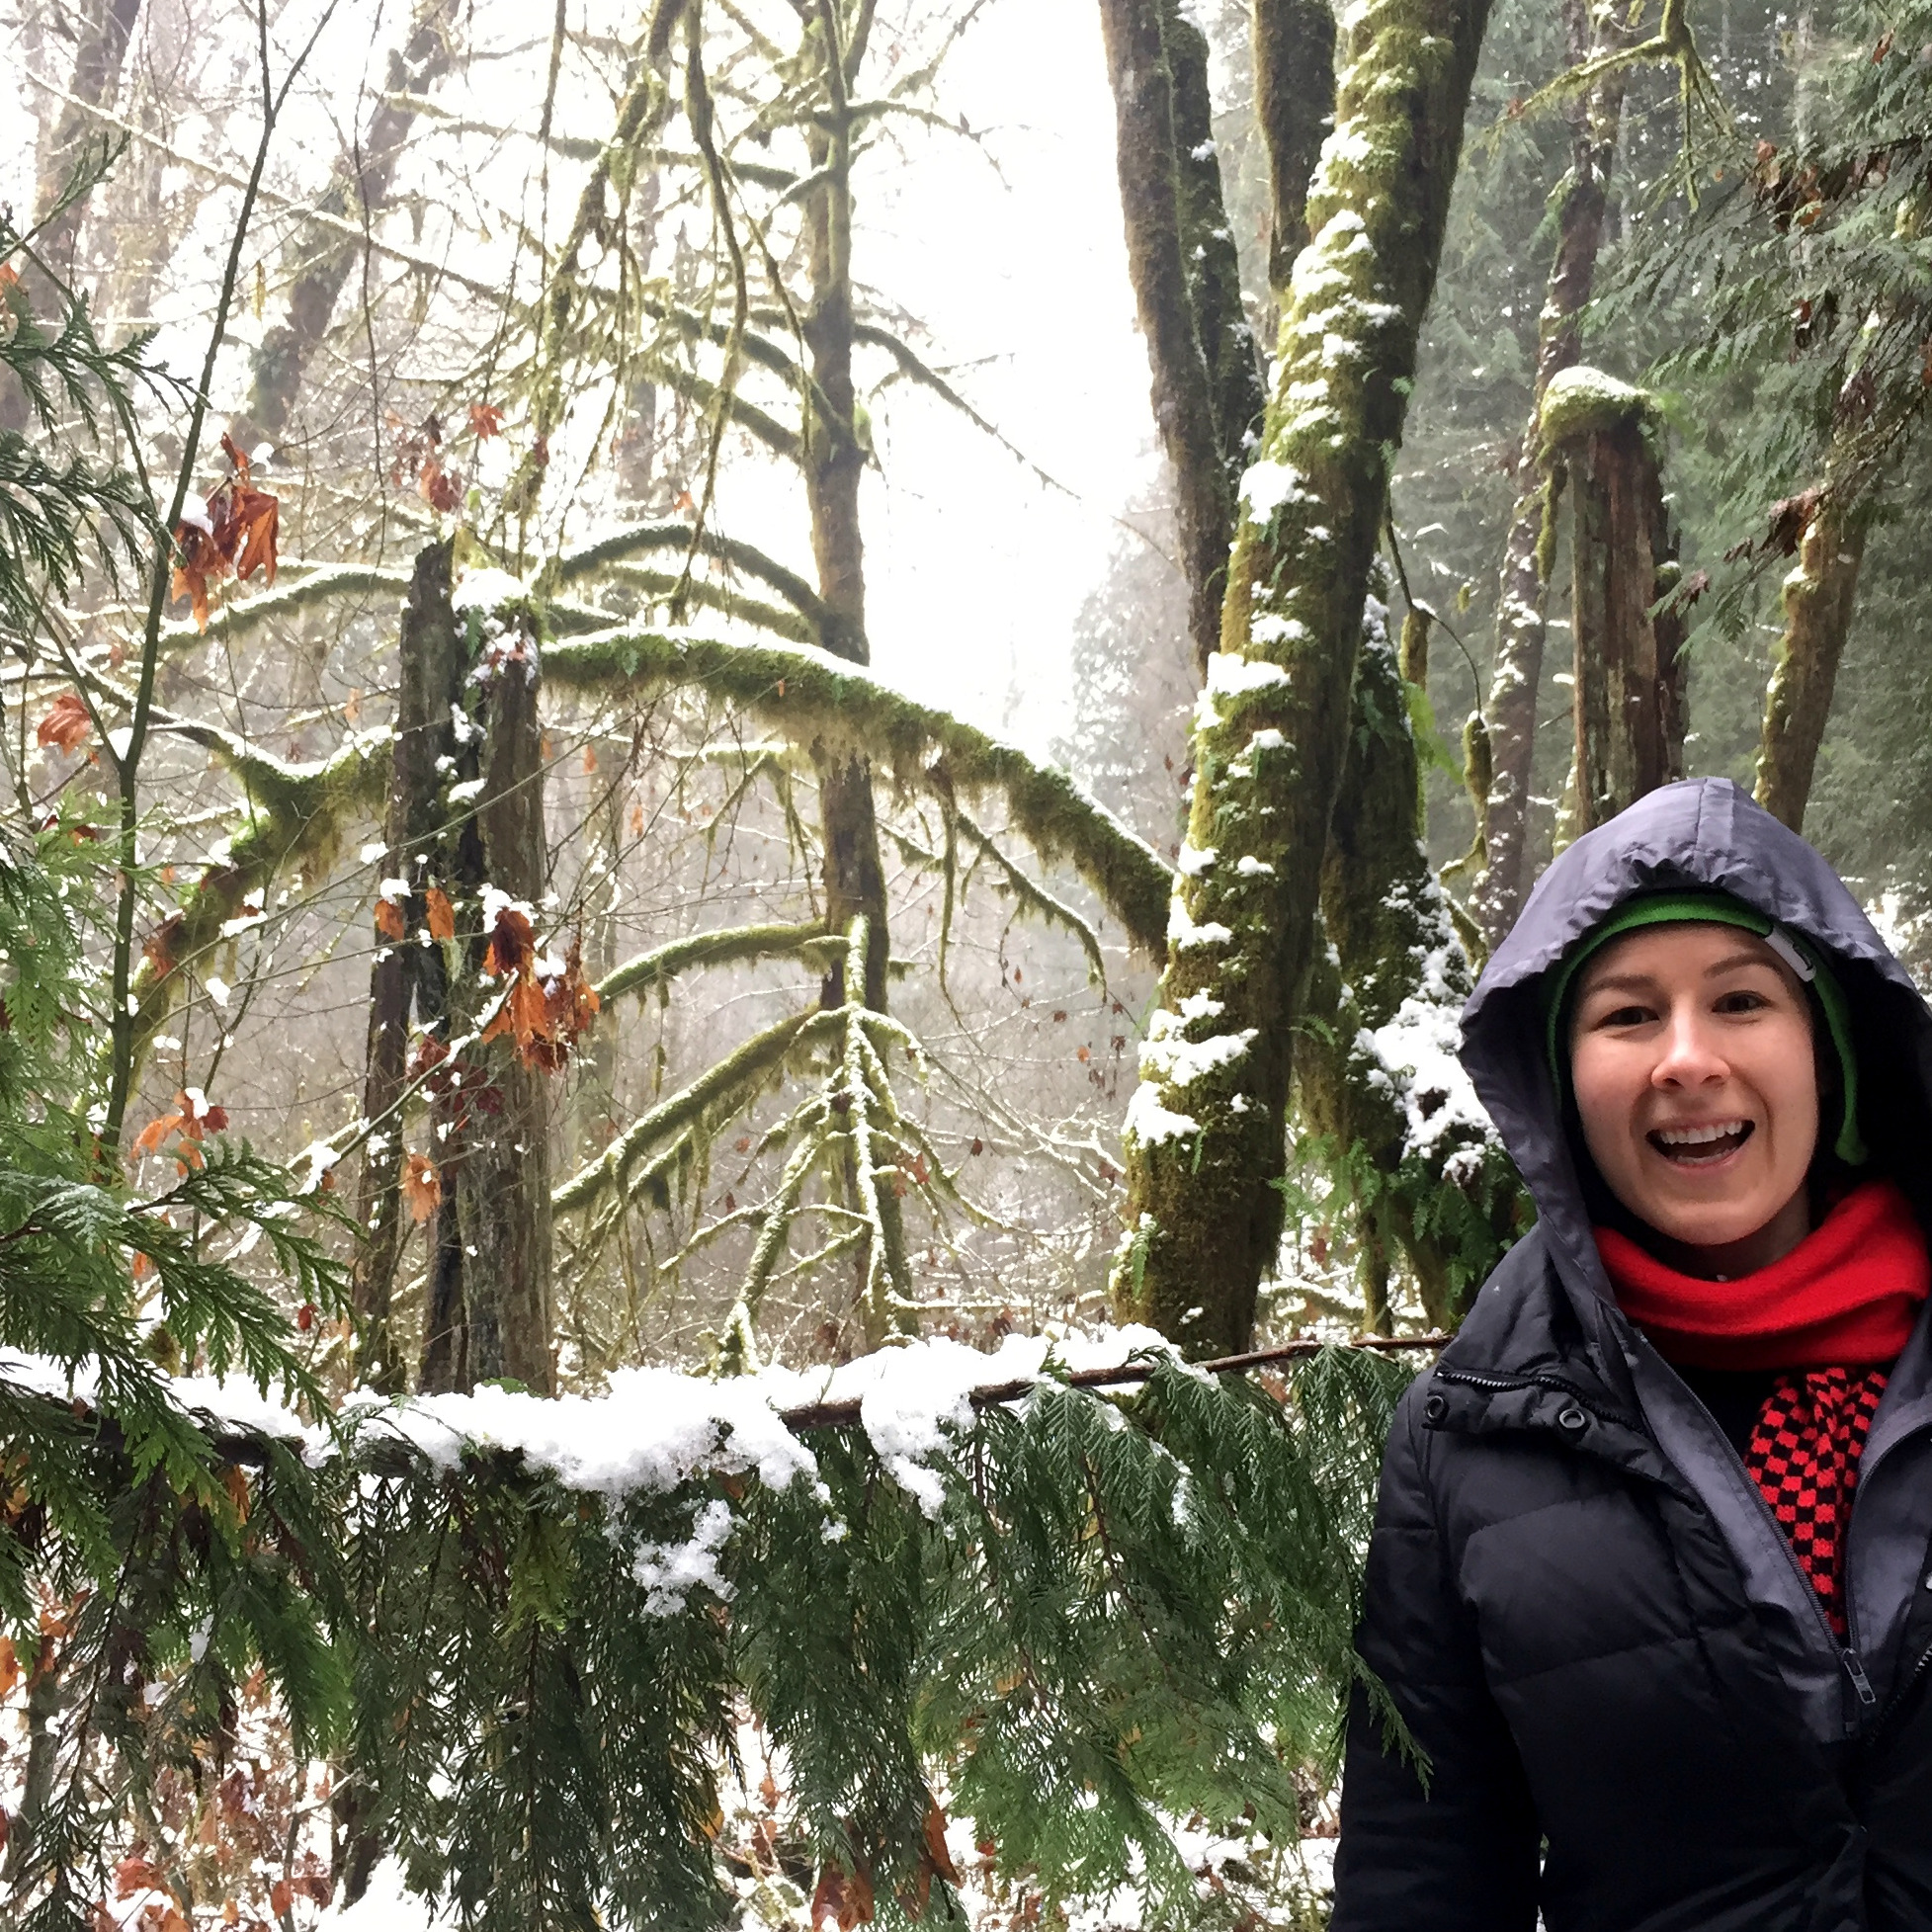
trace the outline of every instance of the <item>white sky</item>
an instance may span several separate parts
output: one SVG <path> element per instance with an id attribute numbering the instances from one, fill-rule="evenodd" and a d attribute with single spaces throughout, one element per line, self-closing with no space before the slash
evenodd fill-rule
<path id="1" fill-rule="evenodd" d="M 941 93 L 983 135 L 1006 186 L 971 142 L 932 132 L 908 140 L 909 167 L 880 191 L 862 184 L 855 273 L 883 287 L 935 329 L 937 358 L 953 364 L 989 359 L 959 378 L 975 405 L 1078 500 L 1049 489 L 953 412 L 902 387 L 891 390 L 877 426 L 885 474 L 869 478 L 867 498 L 872 637 L 879 667 L 905 688 L 1038 748 L 1068 720 L 1067 638 L 1073 617 L 1122 533 L 1115 517 L 1154 473 L 1147 360 L 1134 324 L 1116 177 L 1113 112 L 1093 0 L 998 0 L 954 52 Z"/>

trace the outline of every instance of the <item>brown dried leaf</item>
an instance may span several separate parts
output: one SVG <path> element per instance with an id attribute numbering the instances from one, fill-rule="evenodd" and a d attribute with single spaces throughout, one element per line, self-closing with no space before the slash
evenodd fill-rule
<path id="1" fill-rule="evenodd" d="M 92 720 L 84 703 L 74 691 L 63 691 L 57 694 L 37 727 L 36 740 L 41 747 L 54 746 L 68 754 L 76 753 L 92 736 Z"/>
<path id="2" fill-rule="evenodd" d="M 441 1206 L 442 1192 L 440 1172 L 427 1155 L 410 1151 L 406 1156 L 401 1182 L 402 1191 L 413 1220 L 419 1224 L 427 1220 Z"/>
<path id="3" fill-rule="evenodd" d="M 449 941 L 455 939 L 455 919 L 453 905 L 446 893 L 437 886 L 428 886 L 424 892 L 427 928 L 434 941 Z"/>

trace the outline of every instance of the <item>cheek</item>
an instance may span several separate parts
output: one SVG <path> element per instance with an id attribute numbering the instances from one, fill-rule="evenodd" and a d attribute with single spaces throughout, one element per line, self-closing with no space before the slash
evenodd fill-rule
<path id="1" fill-rule="evenodd" d="M 1634 1103 L 1647 1085 L 1648 1064 L 1639 1064 L 1635 1055 L 1616 1050 L 1603 1041 L 1587 1039 L 1579 1043 L 1572 1058 L 1571 1076 L 1578 1114 L 1587 1145 L 1601 1167 L 1608 1156 L 1612 1163 L 1627 1140 Z"/>

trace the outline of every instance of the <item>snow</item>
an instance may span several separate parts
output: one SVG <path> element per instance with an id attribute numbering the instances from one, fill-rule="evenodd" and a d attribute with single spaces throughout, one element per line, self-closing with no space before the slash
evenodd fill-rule
<path id="1" fill-rule="evenodd" d="M 1248 520 L 1258 525 L 1266 525 L 1281 506 L 1303 495 L 1301 486 L 1304 479 L 1291 464 L 1264 458 L 1250 466 L 1243 474 L 1238 489 L 1238 500 L 1246 506 Z"/>
<path id="2" fill-rule="evenodd" d="M 1388 1023 L 1360 1035 L 1356 1045 L 1376 1060 L 1403 1102 L 1406 1114 L 1408 1149 L 1426 1155 L 1446 1136 L 1466 1135 L 1481 1143 L 1495 1140 L 1495 1131 L 1460 1061 L 1460 1001 L 1430 995 L 1425 977 L 1425 992 L 1408 996 Z"/>
<path id="3" fill-rule="evenodd" d="M 1194 1135 L 1201 1132 L 1199 1122 L 1189 1115 L 1169 1109 L 1161 1102 L 1159 1085 L 1143 1079 L 1131 1099 L 1125 1115 L 1122 1132 L 1125 1138 L 1143 1147 Z"/>
<path id="4" fill-rule="evenodd" d="M 1209 656 L 1206 690 L 1218 696 L 1234 697 L 1290 682 L 1288 672 L 1281 666 L 1264 659 L 1249 659 L 1239 652 L 1214 651 Z"/>
<path id="5" fill-rule="evenodd" d="M 1230 928 L 1218 921 L 1195 922 L 1182 900 L 1177 896 L 1170 900 L 1168 938 L 1171 946 L 1184 949 L 1230 944 L 1234 936 Z"/>
<path id="6" fill-rule="evenodd" d="M 1199 877 L 1213 866 L 1218 856 L 1218 848 L 1198 849 L 1184 841 L 1177 854 L 1176 865 L 1178 871 L 1188 877 Z"/>
<path id="7" fill-rule="evenodd" d="M 647 1615 L 669 1617 L 684 1610 L 691 1589 L 702 1586 L 722 1601 L 728 1601 L 736 1592 L 715 1566 L 717 1554 L 729 1538 L 734 1523 L 728 1505 L 714 1498 L 698 1514 L 690 1541 L 680 1545 L 646 1543 L 640 1546 L 631 1573 L 646 1592 L 643 1608 Z"/>
<path id="8" fill-rule="evenodd" d="M 457 572 L 452 593 L 452 607 L 459 612 L 470 610 L 494 611 L 507 604 L 527 601 L 532 594 L 531 586 L 516 576 L 499 568 L 490 567 L 476 568 L 464 567 Z"/>
<path id="9" fill-rule="evenodd" d="M 1254 1027 L 1198 1041 L 1187 1040 L 1181 1030 L 1188 1023 L 1178 1014 L 1158 1010 L 1152 1017 L 1148 1037 L 1139 1050 L 1139 1066 L 1143 1079 L 1162 1081 L 1171 1086 L 1187 1086 L 1200 1076 L 1226 1065 L 1244 1055 L 1257 1031 Z"/>

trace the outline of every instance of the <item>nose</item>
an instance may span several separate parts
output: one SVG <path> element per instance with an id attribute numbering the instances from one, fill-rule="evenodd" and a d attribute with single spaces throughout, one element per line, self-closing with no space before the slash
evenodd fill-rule
<path id="1" fill-rule="evenodd" d="M 1695 1005 L 1685 1005 L 1671 1011 L 1661 1043 L 1661 1051 L 1651 1073 L 1651 1084 L 1659 1087 L 1694 1088 L 1727 1078 L 1728 1065 L 1719 1050 L 1719 1045 L 1704 1013 Z"/>

